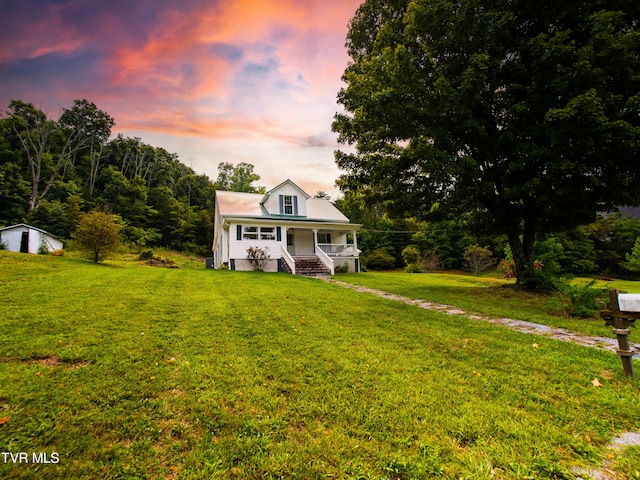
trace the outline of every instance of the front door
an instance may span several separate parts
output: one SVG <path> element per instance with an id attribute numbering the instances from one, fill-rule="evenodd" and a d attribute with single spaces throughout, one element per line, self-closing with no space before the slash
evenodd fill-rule
<path id="1" fill-rule="evenodd" d="M 290 255 L 295 255 L 294 234 L 292 233 L 287 233 L 287 250 Z"/>
<path id="2" fill-rule="evenodd" d="M 294 255 L 301 256 L 311 256 L 315 254 L 314 238 L 313 231 L 309 229 L 302 229 L 298 228 L 296 229 L 289 229 L 287 233 L 287 250 L 293 257 Z"/>
<path id="3" fill-rule="evenodd" d="M 23 253 L 29 253 L 29 232 L 28 230 L 24 232 L 22 232 L 22 234 L 20 248 L 20 252 Z"/>

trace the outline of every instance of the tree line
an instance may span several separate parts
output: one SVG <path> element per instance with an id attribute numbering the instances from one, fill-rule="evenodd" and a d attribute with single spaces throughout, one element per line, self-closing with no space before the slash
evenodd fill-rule
<path id="1" fill-rule="evenodd" d="M 215 190 L 260 191 L 264 189 L 253 184 L 261 178 L 254 171 L 254 166 L 247 163 L 233 164 L 225 162 L 218 165 L 218 176 L 215 181 L 180 162 L 177 154 L 144 143 L 141 138 L 110 135 L 116 120 L 87 99 L 75 100 L 70 108 L 65 108 L 57 120 L 51 119 L 47 113 L 21 100 L 13 100 L 0 117 L 0 224 L 7 225 L 24 222 L 46 230 L 64 239 L 69 239 L 85 213 L 94 210 L 107 211 L 117 216 L 121 225 L 121 234 L 127 243 L 141 247 L 160 246 L 204 254 L 211 248 Z"/>
<path id="2" fill-rule="evenodd" d="M 489 257 L 486 267 L 501 267 L 505 276 L 514 275 L 516 271 L 509 271 L 508 267 L 513 258 L 507 236 L 499 233 L 472 215 L 461 215 L 455 218 L 436 217 L 427 221 L 414 217 L 389 217 L 384 204 L 368 203 L 364 194 L 351 191 L 336 201 L 336 205 L 352 222 L 362 224 L 363 228 L 358 231 L 358 246 L 362 251 L 361 259 L 366 268 L 377 270 L 404 268 L 409 263 L 403 253 L 407 247 L 415 249 L 419 257 L 421 271 L 455 270 L 473 270 L 464 254 L 474 247 L 481 247 Z M 534 244 L 533 258 L 546 274 L 554 276 L 570 276 L 591 275 L 609 277 L 637 279 L 640 274 L 640 220 L 620 212 L 598 215 L 594 221 L 561 232 L 539 235 Z"/>

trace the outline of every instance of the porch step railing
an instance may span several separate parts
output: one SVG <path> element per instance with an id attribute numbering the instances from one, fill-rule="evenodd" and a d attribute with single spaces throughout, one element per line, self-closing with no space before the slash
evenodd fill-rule
<path id="1" fill-rule="evenodd" d="M 281 247 L 282 255 L 282 257 L 289 267 L 291 271 L 291 273 L 295 275 L 296 273 L 296 263 L 294 259 L 288 251 L 283 247 Z"/>
<path id="2" fill-rule="evenodd" d="M 316 253 L 318 258 L 329 270 L 331 275 L 335 275 L 335 269 L 333 260 L 332 260 L 326 252 L 321 249 L 317 249 Z"/>

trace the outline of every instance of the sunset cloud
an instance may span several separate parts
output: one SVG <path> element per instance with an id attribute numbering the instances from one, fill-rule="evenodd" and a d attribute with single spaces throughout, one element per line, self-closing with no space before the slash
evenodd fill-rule
<path id="1" fill-rule="evenodd" d="M 219 161 L 250 161 L 264 177 L 276 173 L 279 179 L 294 170 L 326 183 L 324 190 L 331 189 L 337 173 L 331 154 L 336 145 L 330 127 L 341 77 L 348 60 L 344 46 L 347 26 L 360 1 L 231 0 L 223 1 L 187 0 L 182 2 L 145 0 L 136 2 L 85 0 L 42 1 L 26 0 L 10 7 L 5 2 L 0 5 L 0 108 L 5 108 L 12 98 L 49 106 L 54 114 L 77 98 L 88 98 L 116 119 L 115 132 L 140 136 L 146 142 L 167 148 L 214 178 Z"/>

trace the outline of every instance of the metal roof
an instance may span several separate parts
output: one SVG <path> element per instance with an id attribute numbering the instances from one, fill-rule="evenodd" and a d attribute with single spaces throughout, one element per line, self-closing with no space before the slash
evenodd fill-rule
<path id="1" fill-rule="evenodd" d="M 320 198 L 306 198 L 306 209 L 307 213 L 307 217 L 275 214 L 270 214 L 261 204 L 264 198 L 264 194 L 258 194 L 238 192 L 220 191 L 216 191 L 216 199 L 219 216 L 227 217 L 248 217 L 264 219 L 285 219 L 294 221 L 298 220 L 305 221 L 323 221 L 337 223 L 349 223 L 349 219 L 338 210 L 330 201 Z"/>
<path id="2" fill-rule="evenodd" d="M 60 238 L 40 228 L 25 224 L 26 223 L 19 223 L 21 224 L 17 224 L 1 228 L 0 227 L 0 231 L 15 229 L 19 227 L 22 227 L 37 231 L 47 235 L 58 240 L 63 241 Z"/>
<path id="3" fill-rule="evenodd" d="M 246 193 L 242 192 L 216 191 L 216 202 L 219 215 L 224 216 L 264 216 L 266 212 L 262 209 L 260 202 L 263 197 L 263 194 Z"/>

